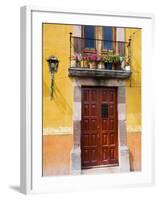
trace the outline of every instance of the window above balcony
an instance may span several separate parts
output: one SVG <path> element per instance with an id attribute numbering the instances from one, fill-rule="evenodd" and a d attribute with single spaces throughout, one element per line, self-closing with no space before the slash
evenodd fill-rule
<path id="1" fill-rule="evenodd" d="M 68 70 L 70 76 L 96 77 L 101 78 L 127 79 L 131 76 L 130 61 L 131 57 L 130 52 L 131 45 L 130 47 L 130 42 L 117 41 L 113 40 L 112 34 L 113 30 L 111 27 L 103 27 L 103 39 L 94 39 L 95 33 L 95 27 L 89 26 L 84 29 L 83 37 L 75 37 L 70 34 L 70 66 Z"/>
<path id="2" fill-rule="evenodd" d="M 84 38 L 88 38 L 85 40 L 84 41 L 84 48 L 87 49 L 95 49 L 95 45 L 96 46 L 94 38 L 95 38 L 95 26 L 84 26 L 83 30 Z"/>

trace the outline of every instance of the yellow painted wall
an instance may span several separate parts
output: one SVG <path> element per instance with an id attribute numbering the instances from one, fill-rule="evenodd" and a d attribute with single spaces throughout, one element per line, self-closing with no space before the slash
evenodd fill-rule
<path id="1" fill-rule="evenodd" d="M 126 107 L 127 127 L 127 132 L 140 132 L 141 130 L 141 34 L 142 30 L 140 29 L 138 29 L 126 28 L 125 33 L 125 38 L 127 42 L 129 38 L 131 35 L 132 40 L 131 41 L 131 66 L 132 74 L 130 80 L 127 81 L 126 94 Z"/>
<path id="2" fill-rule="evenodd" d="M 126 29 L 125 32 L 125 38 L 127 42 L 130 36 L 131 36 L 132 39 L 131 44 L 131 68 L 132 74 L 130 80 L 127 81 L 126 86 L 127 84 L 126 91 L 126 115 L 127 121 L 126 119 L 127 133 L 127 144 L 129 149 L 130 163 L 130 167 L 131 171 L 138 171 L 142 169 L 141 162 L 141 145 L 142 147 L 141 128 L 142 123 L 141 120 L 141 71 L 142 65 L 141 50 L 142 52 L 141 45 L 141 38 L 142 30 L 138 29 Z"/>
<path id="3" fill-rule="evenodd" d="M 72 80 L 68 77 L 69 57 L 69 33 L 72 32 L 72 26 L 68 25 L 44 24 L 43 25 L 43 131 L 44 135 L 46 129 L 51 135 L 51 132 L 56 132 L 72 133 L 72 129 L 73 97 L 73 91 Z M 58 71 L 55 75 L 54 88 L 54 95 L 53 100 L 50 100 L 50 83 L 51 79 L 50 74 L 48 68 L 48 64 L 46 60 L 51 55 L 56 56 L 60 61 Z"/>

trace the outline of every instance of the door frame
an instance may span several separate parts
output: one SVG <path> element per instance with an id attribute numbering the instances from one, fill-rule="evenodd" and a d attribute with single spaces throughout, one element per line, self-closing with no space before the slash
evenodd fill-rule
<path id="1" fill-rule="evenodd" d="M 81 88 L 85 86 L 92 87 L 116 87 L 117 89 L 117 112 L 118 134 L 118 161 L 119 165 L 115 167 L 115 171 L 122 172 L 126 172 L 130 171 L 129 155 L 129 151 L 127 146 L 126 137 L 126 81 L 124 80 L 112 79 L 101 79 L 87 78 L 87 79 L 83 77 L 78 78 L 78 77 L 73 79 L 73 91 L 74 89 L 73 96 L 73 147 L 70 153 L 70 173 L 73 174 L 81 174 L 83 170 L 81 168 L 81 107 L 82 105 L 81 100 L 82 102 L 81 95 Z M 106 171 L 111 171 L 111 167 L 105 167 Z"/>

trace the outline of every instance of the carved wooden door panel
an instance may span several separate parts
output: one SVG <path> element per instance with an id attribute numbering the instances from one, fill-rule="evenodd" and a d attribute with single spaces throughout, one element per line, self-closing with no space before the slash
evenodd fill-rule
<path id="1" fill-rule="evenodd" d="M 100 161 L 99 154 L 99 136 L 100 132 L 99 125 L 100 127 L 99 114 L 99 110 L 98 101 L 99 91 L 95 88 L 82 88 L 82 120 L 81 129 L 82 133 L 81 137 L 82 159 L 82 167 L 86 167 L 95 166 L 99 165 Z"/>
<path id="2" fill-rule="evenodd" d="M 101 161 L 100 164 L 102 165 L 117 164 L 118 162 L 118 134 L 117 118 L 117 101 L 116 88 L 101 88 L 100 90 L 99 103 L 101 107 L 100 126 L 100 143 L 101 153 L 100 157 Z"/>
<path id="3" fill-rule="evenodd" d="M 81 133 L 81 160 L 82 168 L 90 168 L 99 166 L 117 164 L 118 162 L 118 145 L 117 122 L 117 109 L 116 92 L 116 88 L 110 88 L 82 87 L 82 110 Z"/>

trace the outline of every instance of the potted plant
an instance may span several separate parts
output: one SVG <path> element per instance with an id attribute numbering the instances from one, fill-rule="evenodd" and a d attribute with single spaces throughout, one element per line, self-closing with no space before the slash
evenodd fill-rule
<path id="1" fill-rule="evenodd" d="M 124 70 L 125 68 L 126 62 L 126 58 L 127 57 L 123 56 L 120 58 L 121 62 L 121 69 Z"/>
<path id="2" fill-rule="evenodd" d="M 96 69 L 100 60 L 100 57 L 96 54 L 91 54 L 91 55 L 87 57 L 89 68 L 94 69 Z"/>
<path id="3" fill-rule="evenodd" d="M 113 59 L 114 59 L 113 55 L 113 51 L 111 50 L 109 50 L 105 52 L 104 53 L 102 57 L 102 60 L 104 64 L 105 68 L 105 69 L 112 70 L 113 64 Z"/>
<path id="4" fill-rule="evenodd" d="M 122 70 L 123 69 L 123 65 L 126 65 L 124 64 L 125 62 L 125 57 L 123 56 L 118 55 L 114 55 L 113 64 L 114 62 L 114 69 L 118 70 Z"/>
<path id="5" fill-rule="evenodd" d="M 109 55 L 108 59 L 107 68 L 107 69 L 112 70 L 113 67 L 114 57 L 113 55 Z"/>
<path id="6" fill-rule="evenodd" d="M 113 61 L 114 69 L 117 69 L 115 70 L 120 69 L 121 62 L 120 59 L 120 55 L 114 55 Z"/>
<path id="7" fill-rule="evenodd" d="M 71 62 L 71 66 L 74 67 L 79 67 L 77 68 L 81 67 L 81 62 L 83 58 L 82 59 L 82 54 L 80 54 L 76 53 L 73 57 L 72 55 Z"/>
<path id="8" fill-rule="evenodd" d="M 95 65 L 96 63 L 96 68 L 100 69 L 104 68 L 104 65 L 101 59 L 101 55 L 102 54 L 98 53 L 96 55 Z"/>
<path id="9" fill-rule="evenodd" d="M 104 63 L 101 59 L 98 64 L 98 69 L 104 69 L 105 67 Z"/>
<path id="10" fill-rule="evenodd" d="M 76 67 L 81 67 L 82 55 L 83 54 L 78 53 L 80 54 L 76 54 L 75 57 L 76 63 Z"/>
<path id="11" fill-rule="evenodd" d="M 101 61 L 103 64 L 105 69 L 107 69 L 108 57 L 108 56 L 107 52 L 106 52 L 102 54 L 101 57 Z"/>

